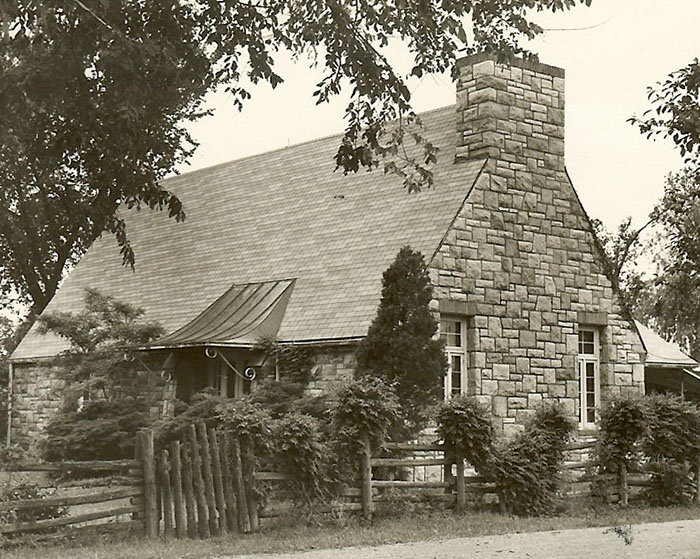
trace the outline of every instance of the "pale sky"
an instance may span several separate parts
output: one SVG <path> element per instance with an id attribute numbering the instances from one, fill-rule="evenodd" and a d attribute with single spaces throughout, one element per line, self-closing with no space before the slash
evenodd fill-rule
<path id="1" fill-rule="evenodd" d="M 539 54 L 541 62 L 566 69 L 566 161 L 568 170 L 588 212 L 613 227 L 628 214 L 640 225 L 662 193 L 664 176 L 682 166 L 682 160 L 669 141 L 647 141 L 626 120 L 635 113 L 640 114 L 647 109 L 646 87 L 664 79 L 668 73 L 686 65 L 700 53 L 700 0 L 594 0 L 592 7 L 580 7 L 570 12 L 539 14 L 536 20 L 542 27 L 559 30 L 548 31 L 530 46 Z M 295 63 L 281 55 L 277 66 L 286 82 L 274 90 L 264 84 L 251 89 L 253 97 L 240 113 L 232 107 L 228 96 L 222 92 L 211 96 L 208 105 L 215 109 L 215 114 L 192 125 L 190 131 L 201 144 L 189 166 L 181 168 L 183 172 L 341 132 L 344 128 L 343 114 L 346 98 L 342 97 L 329 104 L 316 106 L 311 95 L 321 74 L 309 68 L 305 59 Z M 427 77 L 409 82 L 415 110 L 422 111 L 453 104 L 455 99 L 454 85 L 448 75 Z M 407 58 L 398 48 L 391 53 L 400 66 Z"/>

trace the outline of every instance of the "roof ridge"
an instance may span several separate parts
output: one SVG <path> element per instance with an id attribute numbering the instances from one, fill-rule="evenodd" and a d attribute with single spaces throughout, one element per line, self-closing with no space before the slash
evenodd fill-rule
<path id="1" fill-rule="evenodd" d="M 192 178 L 195 173 L 211 171 L 217 168 L 226 166 L 260 157 L 267 156 L 290 149 L 304 146 L 318 142 L 326 141 L 332 138 L 343 137 L 343 132 L 327 135 L 307 140 L 283 147 L 273 149 L 266 151 L 248 155 L 234 159 L 209 165 L 195 169 L 180 173 L 176 172 L 172 175 L 166 176 L 162 181 L 173 181 L 185 177 Z M 418 117 L 431 114 L 455 106 L 451 104 L 427 110 L 417 114 Z"/>

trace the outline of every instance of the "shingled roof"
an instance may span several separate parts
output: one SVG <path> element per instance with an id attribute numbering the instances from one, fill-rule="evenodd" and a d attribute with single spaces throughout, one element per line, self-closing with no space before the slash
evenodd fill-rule
<path id="1" fill-rule="evenodd" d="M 378 171 L 346 175 L 334 171 L 333 158 L 341 136 L 330 137 L 168 178 L 163 184 L 182 198 L 188 218 L 179 224 L 160 212 L 132 210 L 126 214 L 128 233 L 137 257 L 135 272 L 123 266 L 114 237 L 107 235 L 97 240 L 62 285 L 44 312 L 80 311 L 88 287 L 146 309 L 146 319 L 159 322 L 169 334 L 187 325 L 236 285 L 296 280 L 277 334 L 281 341 L 320 341 L 353 339 L 365 335 L 381 295 L 381 275 L 403 245 L 409 245 L 431 258 L 465 200 L 482 167 L 484 161 L 454 162 L 456 125 L 454 105 L 422 114 L 428 137 L 440 148 L 433 189 L 408 195 L 398 177 Z M 50 335 L 40 336 L 34 327 L 14 352 L 12 360 L 27 360 L 54 355 L 65 348 L 63 341 Z"/>

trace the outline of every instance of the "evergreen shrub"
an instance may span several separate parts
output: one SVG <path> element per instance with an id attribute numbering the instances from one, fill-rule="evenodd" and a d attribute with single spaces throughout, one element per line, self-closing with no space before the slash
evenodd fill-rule
<path id="1" fill-rule="evenodd" d="M 442 341 L 435 338 L 438 326 L 429 306 L 432 299 L 432 290 L 423 255 L 407 246 L 401 249 L 393 262 L 383 274 L 381 299 L 376 316 L 370 326 L 367 335 L 359 345 L 356 353 L 358 375 L 380 377 L 393 385 L 400 403 L 404 421 L 394 424 L 399 430 L 394 434 L 393 439 L 410 439 L 415 437 L 429 420 L 429 412 L 441 399 L 444 373 L 448 369 Z"/>
<path id="2" fill-rule="evenodd" d="M 526 516 L 551 514 L 555 511 L 559 502 L 560 474 L 567 442 L 574 428 L 573 424 L 559 405 L 546 405 L 539 408 L 523 431 L 506 443 L 496 447 L 489 467 L 490 475 L 495 481 L 500 501 L 501 509 L 505 512 Z"/>
<path id="3" fill-rule="evenodd" d="M 700 411 L 696 405 L 676 395 L 655 394 L 645 397 L 644 402 L 648 426 L 641 445 L 645 457 L 648 462 L 647 468 L 652 474 L 651 486 L 644 492 L 644 497 L 650 504 L 663 506 L 687 503 L 692 500 L 693 492 L 691 477 L 695 475 L 697 464 L 700 459 Z"/>
<path id="4" fill-rule="evenodd" d="M 648 421 L 647 412 L 642 398 L 636 395 L 614 397 L 601 409 L 596 453 L 596 460 L 602 471 L 617 472 L 620 464 L 624 463 L 629 468 L 638 468 L 641 457 L 641 450 L 640 445 L 648 430 Z"/>

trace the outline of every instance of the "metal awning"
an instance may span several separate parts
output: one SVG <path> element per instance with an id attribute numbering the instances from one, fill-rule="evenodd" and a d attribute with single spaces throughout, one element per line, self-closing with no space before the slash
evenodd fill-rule
<path id="1" fill-rule="evenodd" d="M 286 279 L 273 281 L 233 285 L 219 298 L 191 321 L 175 331 L 147 345 L 142 349 L 166 349 L 203 346 L 218 347 L 252 347 L 262 338 L 275 336 L 278 331 L 293 289 L 295 279 Z"/>
<path id="2" fill-rule="evenodd" d="M 636 320 L 635 323 L 647 353 L 645 364 L 648 367 L 656 367 L 695 369 L 699 363 L 687 355 L 676 345 L 665 340 L 655 332 Z"/>

